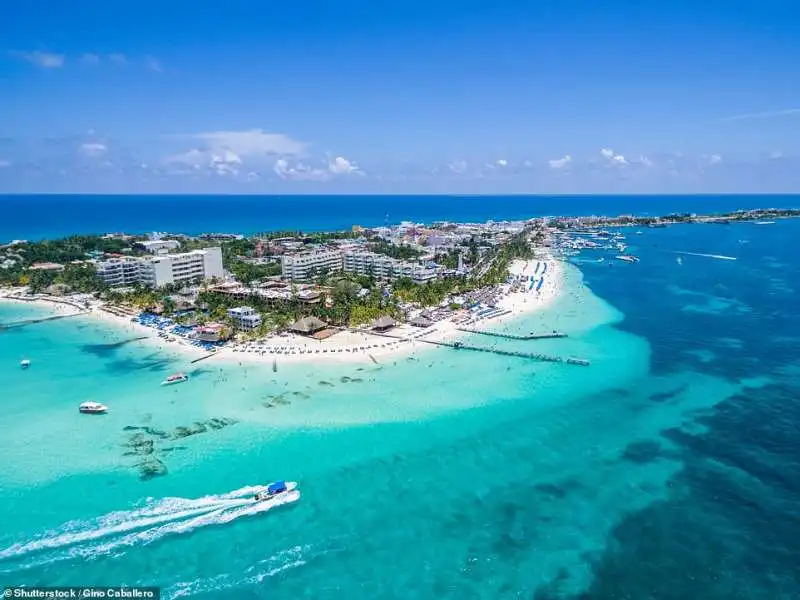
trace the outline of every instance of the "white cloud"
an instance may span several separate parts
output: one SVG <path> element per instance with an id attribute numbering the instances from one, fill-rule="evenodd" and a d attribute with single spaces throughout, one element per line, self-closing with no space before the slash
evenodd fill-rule
<path id="1" fill-rule="evenodd" d="M 84 64 L 93 66 L 98 65 L 100 61 L 100 57 L 96 54 L 92 53 L 85 53 L 81 58 L 81 60 Z"/>
<path id="2" fill-rule="evenodd" d="M 612 159 L 615 155 L 613 150 L 607 148 L 603 148 L 602 150 L 601 148 L 600 154 L 604 157 L 608 159 Z"/>
<path id="3" fill-rule="evenodd" d="M 343 157 L 337 157 L 329 160 L 328 168 L 331 173 L 338 174 L 349 174 L 358 171 L 358 166 Z"/>
<path id="4" fill-rule="evenodd" d="M 462 160 L 456 160 L 458 161 L 453 161 L 447 164 L 447 168 L 452 172 L 458 174 L 464 174 L 467 170 L 467 165 L 466 161 Z"/>
<path id="5" fill-rule="evenodd" d="M 276 161 L 273 167 L 273 171 L 282 179 L 293 180 L 310 180 L 323 181 L 329 178 L 329 173 L 325 170 L 310 167 L 302 163 L 298 163 L 293 166 L 285 159 L 281 158 Z"/>
<path id="6" fill-rule="evenodd" d="M 508 161 L 505 159 L 501 159 L 503 158 L 499 159 L 498 159 L 495 164 L 501 167 L 505 167 L 508 165 Z"/>
<path id="7" fill-rule="evenodd" d="M 211 154 L 209 163 L 209 167 L 214 170 L 217 174 L 222 175 L 230 174 L 235 175 L 239 173 L 239 168 L 242 164 L 242 159 L 236 154 L 229 150 L 224 150 L 221 154 Z"/>
<path id="8" fill-rule="evenodd" d="M 220 131 L 194 134 L 187 137 L 204 141 L 211 150 L 229 150 L 243 157 L 263 155 L 274 155 L 293 156 L 302 154 L 306 148 L 306 144 L 295 140 L 283 134 L 265 132 L 259 129 L 242 131 Z"/>
<path id="9" fill-rule="evenodd" d="M 718 164 L 722 162 L 722 157 L 718 154 L 713 154 L 708 157 L 708 160 L 709 164 Z"/>
<path id="10" fill-rule="evenodd" d="M 548 161 L 548 164 L 551 169 L 560 169 L 564 168 L 569 165 L 572 161 L 572 157 L 568 154 L 563 157 L 558 159 L 553 159 Z"/>
<path id="11" fill-rule="evenodd" d="M 752 119 L 774 118 L 779 117 L 796 115 L 800 115 L 800 108 L 791 108 L 787 109 L 777 110 L 758 113 L 751 113 L 728 117 L 721 119 L 724 121 L 730 121 Z"/>
<path id="12" fill-rule="evenodd" d="M 532 161 L 528 159 L 527 159 L 523 162 L 523 166 L 527 168 L 531 168 L 533 165 Z"/>
<path id="13" fill-rule="evenodd" d="M 59 68 L 63 66 L 65 62 L 65 56 L 61 54 L 38 51 L 27 52 L 13 51 L 9 54 L 15 58 L 22 60 L 43 68 Z"/>
<path id="14" fill-rule="evenodd" d="M 639 163 L 647 167 L 652 167 L 654 164 L 652 160 L 645 156 L 640 156 L 638 160 Z"/>
<path id="15" fill-rule="evenodd" d="M 615 163 L 621 165 L 626 165 L 628 164 L 624 156 L 620 155 L 615 155 L 611 160 Z"/>
<path id="16" fill-rule="evenodd" d="M 84 143 L 80 146 L 80 150 L 87 156 L 98 156 L 106 153 L 108 149 L 106 145 L 102 143 L 95 143 Z"/>
<path id="17" fill-rule="evenodd" d="M 145 57 L 145 63 L 148 69 L 158 73 L 163 73 L 163 68 L 159 60 L 152 56 L 149 55 Z"/>
<path id="18" fill-rule="evenodd" d="M 108 59 L 113 63 L 119 65 L 126 65 L 128 61 L 125 55 L 120 53 L 113 53 L 108 55 Z"/>
<path id="19" fill-rule="evenodd" d="M 183 164 L 198 169 L 210 162 L 210 158 L 209 153 L 196 149 L 191 149 L 189 151 L 167 157 L 166 163 Z"/>

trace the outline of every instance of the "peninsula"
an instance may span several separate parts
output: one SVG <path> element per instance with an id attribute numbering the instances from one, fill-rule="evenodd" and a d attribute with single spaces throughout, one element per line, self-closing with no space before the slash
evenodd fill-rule
<path id="1" fill-rule="evenodd" d="M 629 254 L 621 227 L 660 227 L 688 223 L 771 222 L 776 219 L 800 216 L 800 209 L 766 209 L 711 215 L 548 217 L 517 221 L 474 223 L 413 223 L 321 233 L 271 232 L 249 236 L 228 233 L 191 236 L 171 233 L 89 235 L 42 241 L 15 240 L 0 246 L 0 297 L 14 302 L 53 302 L 63 314 L 86 312 L 147 334 L 158 342 L 196 351 L 196 359 L 219 355 L 238 360 L 308 359 L 377 360 L 379 356 L 425 343 L 462 347 L 461 334 L 485 332 L 485 326 L 547 306 L 560 292 L 561 262 L 583 251 L 611 252 L 610 258 L 635 263 L 639 258 Z M 554 332 L 529 332 L 533 337 Z"/>

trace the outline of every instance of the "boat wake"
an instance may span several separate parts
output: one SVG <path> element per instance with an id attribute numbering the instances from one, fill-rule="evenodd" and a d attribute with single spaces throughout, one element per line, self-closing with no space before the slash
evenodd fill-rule
<path id="1" fill-rule="evenodd" d="M 675 251 L 676 254 L 679 254 L 695 256 L 712 258 L 724 260 L 729 260 L 733 261 L 738 258 L 729 256 L 713 254 L 701 253 L 682 251 Z"/>
<path id="2" fill-rule="evenodd" d="M 0 550 L 0 564 L 33 558 L 24 565 L 15 564 L 13 570 L 37 566 L 57 561 L 81 557 L 91 557 L 123 551 L 127 547 L 149 544 L 166 536 L 187 533 L 206 526 L 229 523 L 239 518 L 258 514 L 298 500 L 301 492 L 294 490 L 268 501 L 258 502 L 253 499 L 256 493 L 266 491 L 266 486 L 248 486 L 227 494 L 214 495 L 196 499 L 175 498 L 149 499 L 143 507 L 134 510 L 113 512 L 98 518 L 86 521 L 71 521 L 54 530 L 50 530 L 35 538 Z"/>

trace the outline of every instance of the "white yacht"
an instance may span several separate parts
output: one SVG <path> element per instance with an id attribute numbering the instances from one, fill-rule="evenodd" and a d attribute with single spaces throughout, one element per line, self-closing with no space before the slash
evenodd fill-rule
<path id="1" fill-rule="evenodd" d="M 189 377 L 183 373 L 176 373 L 169 376 L 161 382 L 161 385 L 171 385 L 188 381 Z"/>
<path id="2" fill-rule="evenodd" d="M 85 414 L 104 414 L 108 411 L 108 407 L 106 405 L 96 402 L 88 401 L 79 405 L 79 412 Z"/>
<path id="3" fill-rule="evenodd" d="M 28 368 L 30 365 L 30 360 L 28 359 L 23 359 L 20 363 L 20 367 L 24 369 Z"/>

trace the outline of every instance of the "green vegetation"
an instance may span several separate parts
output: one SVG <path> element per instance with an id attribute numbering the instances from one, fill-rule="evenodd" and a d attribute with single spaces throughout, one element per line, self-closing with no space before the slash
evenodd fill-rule
<path id="1" fill-rule="evenodd" d="M 396 259 L 403 260 L 410 260 L 415 259 L 421 256 L 423 252 L 411 246 L 405 245 L 396 245 L 381 239 L 368 243 L 368 248 L 373 252 L 389 256 Z"/>
<path id="2" fill-rule="evenodd" d="M 237 279 L 245 285 L 281 274 L 281 267 L 280 263 L 254 264 L 238 260 L 229 260 L 227 263 L 223 261 L 225 268 L 234 274 Z"/>

